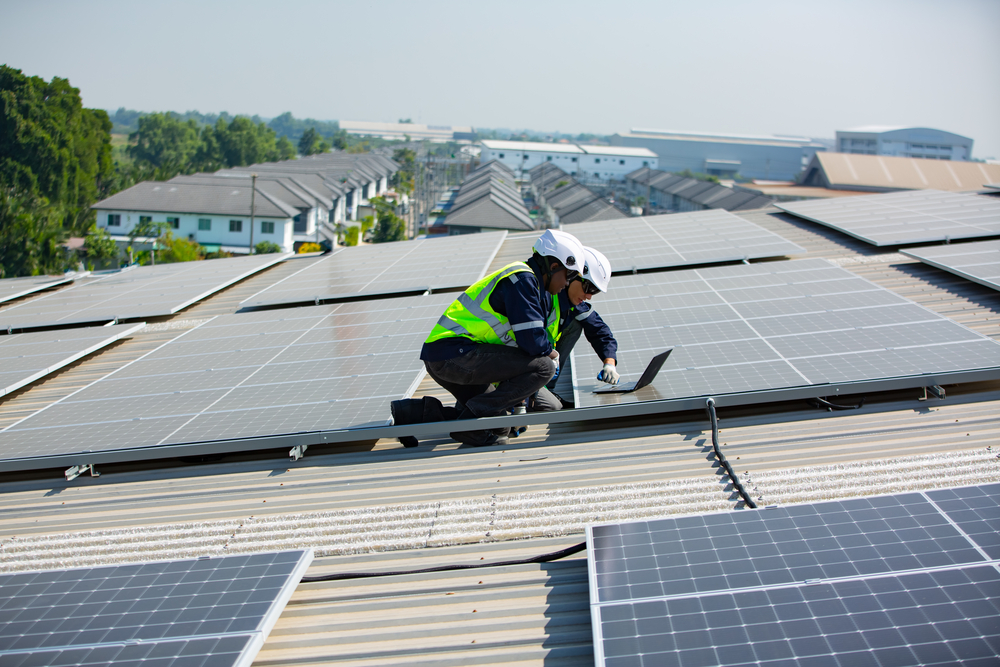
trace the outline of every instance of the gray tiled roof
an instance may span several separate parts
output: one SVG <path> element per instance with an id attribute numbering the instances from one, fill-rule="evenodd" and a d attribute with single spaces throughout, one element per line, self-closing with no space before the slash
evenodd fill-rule
<path id="1" fill-rule="evenodd" d="M 508 202 L 492 195 L 487 195 L 457 211 L 450 211 L 443 223 L 448 226 L 459 226 L 494 229 L 507 229 L 519 231 L 528 231 L 534 229 L 534 224 L 526 212 L 519 211 Z"/>
<path id="2" fill-rule="evenodd" d="M 140 183 L 95 204 L 90 208 L 108 210 L 145 211 L 167 213 L 181 213 L 249 216 L 251 207 L 251 189 L 249 184 L 220 185 L 202 185 L 148 181 Z M 255 204 L 255 215 L 263 217 L 290 218 L 300 213 L 294 207 L 278 199 L 268 195 L 258 188 Z"/>

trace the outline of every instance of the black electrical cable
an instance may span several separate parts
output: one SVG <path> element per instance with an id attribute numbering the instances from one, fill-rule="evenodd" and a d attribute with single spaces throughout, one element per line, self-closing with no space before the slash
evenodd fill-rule
<path id="1" fill-rule="evenodd" d="M 755 509 L 758 507 L 756 503 L 745 489 L 731 465 L 723 454 L 719 445 L 719 439 L 717 417 L 715 407 L 715 402 L 713 398 L 709 398 L 706 403 L 706 407 L 708 412 L 711 423 L 713 448 L 717 459 L 728 475 L 733 485 L 743 500 L 746 506 Z"/>
<path id="2" fill-rule="evenodd" d="M 865 400 L 863 396 L 857 405 L 845 405 L 835 404 L 821 397 L 815 397 L 809 401 L 819 407 L 827 408 L 829 410 L 852 410 L 859 409 L 864 406 Z"/>
<path id="3" fill-rule="evenodd" d="M 585 541 L 562 550 L 526 559 L 519 560 L 461 565 L 450 565 L 403 571 L 372 572 L 356 573 L 338 573 L 326 575 L 308 576 L 302 578 L 300 583 L 309 583 L 329 581 L 416 574 L 507 566 L 540 563 L 545 563 L 561 559 L 580 552 L 586 549 Z"/>

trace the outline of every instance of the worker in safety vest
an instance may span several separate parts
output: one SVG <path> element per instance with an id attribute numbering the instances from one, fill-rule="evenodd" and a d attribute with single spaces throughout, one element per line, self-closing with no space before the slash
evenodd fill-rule
<path id="1" fill-rule="evenodd" d="M 502 415 L 534 394 L 556 375 L 559 365 L 559 354 L 555 348 L 560 320 L 559 301 L 554 299 L 583 268 L 584 251 L 578 240 L 568 233 L 547 229 L 534 244 L 532 257 L 525 262 L 515 262 L 473 284 L 447 308 L 424 343 L 420 356 L 430 376 L 455 397 L 462 411 L 457 418 L 464 419 Z M 499 429 L 451 433 L 456 441 L 475 446 L 505 444 L 509 429 Z"/>
<path id="2" fill-rule="evenodd" d="M 616 365 L 617 342 L 610 328 L 589 303 L 593 296 L 608 291 L 612 270 L 609 260 L 602 252 L 584 245 L 584 271 L 570 282 L 566 289 L 555 297 L 559 300 L 560 325 L 556 349 L 564 364 L 583 333 L 594 351 L 603 362 L 603 367 L 597 379 L 610 384 L 617 384 L 620 378 Z M 534 412 L 559 410 L 565 407 L 566 401 L 555 392 L 556 377 L 534 396 L 529 399 L 528 410 Z"/>

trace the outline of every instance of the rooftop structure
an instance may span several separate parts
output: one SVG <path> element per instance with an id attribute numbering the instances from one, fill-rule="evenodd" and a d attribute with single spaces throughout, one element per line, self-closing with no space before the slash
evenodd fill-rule
<path id="1" fill-rule="evenodd" d="M 457 192 L 443 221 L 439 218 L 435 224 L 427 230 L 429 234 L 461 234 L 503 229 L 517 231 L 531 230 L 535 227 L 516 185 L 514 173 L 500 161 L 489 161 L 468 174 Z"/>
<path id="2" fill-rule="evenodd" d="M 853 155 L 842 153 L 817 153 L 809 164 L 801 181 L 802 185 L 838 190 L 851 190 L 867 192 L 888 192 L 902 190 L 934 189 L 956 192 L 971 192 L 983 189 L 985 185 L 1000 179 L 1000 165 L 972 162 L 961 162 L 875 155 Z"/>
<path id="3" fill-rule="evenodd" d="M 534 558 L 582 543 L 586 525 L 730 513 L 752 514 L 713 458 L 711 422 L 702 409 L 592 420 L 567 412 L 567 421 L 534 426 L 503 449 L 460 447 L 445 436 L 428 438 L 416 449 L 404 449 L 393 437 L 334 445 L 312 444 L 304 457 L 289 461 L 287 447 L 221 458 L 208 455 L 100 467 L 101 477 L 63 481 L 61 470 L 5 475 L 0 481 L 4 520 L 0 534 L 0 569 L 9 572 L 311 547 L 316 556 L 260 650 L 259 662 L 274 666 L 345 662 L 356 664 L 595 664 L 587 550 L 550 563 Z M 777 517 L 802 504 L 908 492 L 917 497 L 932 489 L 999 482 L 995 435 L 1000 429 L 1000 381 L 947 385 L 944 400 L 915 388 L 866 392 L 863 407 L 831 411 L 800 400 L 719 408 L 723 450 L 759 506 L 778 505 Z M 899 299 L 900 308 L 924 308 L 928 319 L 944 319 L 1000 341 L 999 292 L 769 208 L 735 214 L 806 249 L 809 261 L 824 261 Z M 214 316 L 233 313 L 244 299 L 323 258 L 294 257 L 43 381 L 21 389 L 0 401 L 0 428 L 59 405 L 58 401 L 97 379 L 128 374 L 129 364 L 159 347 L 183 342 Z M 537 231 L 508 235 L 487 272 L 528 256 Z M 672 273 L 634 275 L 634 285 L 612 279 L 611 291 L 628 292 L 645 277 L 671 278 Z M 739 363 L 734 346 L 719 346 L 712 354 L 726 363 Z M 316 581 L 324 575 L 374 572 L 385 576 Z M 838 406 L 858 405 L 859 394 L 827 397 Z M 445 396 L 427 377 L 415 393 Z M 257 391 L 265 402 L 282 390 L 277 384 Z M 649 309 L 651 327 L 662 328 L 665 315 Z M 808 309 L 816 293 L 802 291 L 795 296 Z M 454 570 L 447 567 L 496 563 L 499 567 Z M 594 303 L 599 312 L 611 314 L 598 296 Z M 767 632 L 781 627 L 768 617 Z M 690 305 L 704 306 L 704 294 Z"/>
<path id="4" fill-rule="evenodd" d="M 757 192 L 735 189 L 718 184 L 656 170 L 641 169 L 629 174 L 626 179 L 629 194 L 635 197 L 649 198 L 649 203 L 653 208 L 662 212 L 682 212 L 715 209 L 733 211 L 757 209 L 770 205 L 773 199 Z"/>
<path id="5" fill-rule="evenodd" d="M 363 136 L 371 136 L 393 140 L 403 140 L 408 137 L 413 140 L 428 140 L 436 142 L 445 142 L 458 140 L 469 141 L 475 139 L 475 130 L 469 126 L 428 125 L 417 123 L 399 123 L 340 120 L 338 126 L 349 134 Z"/>
<path id="6" fill-rule="evenodd" d="M 836 131 L 836 150 L 841 153 L 890 156 L 927 159 L 962 161 L 971 160 L 973 142 L 971 138 L 940 130 L 920 127 L 874 126 L 865 126 Z"/>
<path id="7" fill-rule="evenodd" d="M 553 225 L 570 224 L 602 220 L 611 220 L 628 217 L 610 202 L 580 183 L 576 179 L 550 163 L 545 162 L 537 165 L 529 171 L 530 181 L 530 188 L 537 202 L 542 206 Z"/>
<path id="8" fill-rule="evenodd" d="M 669 172 L 689 171 L 724 177 L 731 177 L 738 174 L 744 177 L 777 180 L 791 180 L 799 173 L 813 154 L 824 149 L 822 145 L 806 138 L 773 136 L 736 135 L 633 128 L 630 132 L 612 135 L 611 141 L 613 145 L 627 147 L 645 147 L 658 155 L 658 165 L 649 165 Z"/>
<path id="9" fill-rule="evenodd" d="M 642 148 L 621 148 L 613 146 L 594 146 L 582 144 L 481 140 L 481 159 L 485 161 L 494 160 L 501 162 L 520 175 L 531 170 L 542 163 L 549 163 L 561 169 L 571 176 L 588 176 L 603 180 L 622 180 L 624 175 L 642 166 L 657 167 L 657 154 Z"/>

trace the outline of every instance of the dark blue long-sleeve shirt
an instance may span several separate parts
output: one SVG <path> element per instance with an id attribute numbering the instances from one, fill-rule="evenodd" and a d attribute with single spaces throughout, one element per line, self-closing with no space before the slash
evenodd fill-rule
<path id="1" fill-rule="evenodd" d="M 493 310 L 507 318 L 514 330 L 515 340 L 519 348 L 532 357 L 547 356 L 553 349 L 544 326 L 552 309 L 552 299 L 543 286 L 542 266 L 536 255 L 526 262 L 533 272 L 518 272 L 499 281 L 490 296 L 489 303 Z M 420 356 L 422 361 L 440 361 L 469 353 L 477 343 L 468 338 L 459 336 L 445 338 L 423 345 Z M 517 330 L 516 325 L 540 321 L 541 325 Z"/>
<path id="2" fill-rule="evenodd" d="M 564 290 L 558 294 L 560 305 L 560 331 L 572 320 L 579 322 L 587 339 L 602 362 L 608 358 L 616 359 L 617 347 L 617 342 L 610 328 L 587 301 L 583 301 L 577 306 L 573 306 L 568 295 L 568 290 Z"/>

